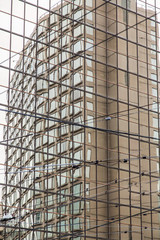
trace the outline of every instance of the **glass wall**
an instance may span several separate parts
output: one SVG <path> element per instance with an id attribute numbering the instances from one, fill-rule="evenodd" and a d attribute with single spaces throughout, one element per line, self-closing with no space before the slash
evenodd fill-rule
<path id="1" fill-rule="evenodd" d="M 73 239 L 77 240 L 88 239 L 159 239 L 159 126 L 159 85 L 158 81 L 159 69 L 159 25 L 158 6 L 156 1 L 121 1 L 83 0 L 61 1 L 53 6 L 54 1 L 47 0 L 45 5 L 40 1 L 33 3 L 22 1 L 24 14 L 23 18 L 24 28 L 23 35 L 17 34 L 19 38 L 23 38 L 23 51 L 19 53 L 19 58 L 13 70 L 9 65 L 10 72 L 8 98 L 7 126 L 4 133 L 4 140 L 8 139 L 6 146 L 6 183 L 3 189 L 3 214 L 13 214 L 14 220 L 9 219 L 4 230 L 4 239 L 33 239 L 37 240 L 48 239 Z M 25 34 L 26 26 L 29 21 L 28 9 L 36 9 L 36 17 L 32 23 L 35 27 L 29 38 Z M 12 3 L 11 14 L 12 21 L 15 3 Z M 16 34 L 11 27 L 10 36 Z"/>

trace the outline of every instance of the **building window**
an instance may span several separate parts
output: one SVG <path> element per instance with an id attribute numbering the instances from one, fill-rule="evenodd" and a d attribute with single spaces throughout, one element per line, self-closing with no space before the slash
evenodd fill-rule
<path id="1" fill-rule="evenodd" d="M 86 190 L 86 195 L 89 195 L 90 193 L 90 184 L 88 183 L 86 183 L 85 192 Z"/>
<path id="2" fill-rule="evenodd" d="M 92 95 L 93 91 L 93 87 L 86 86 L 86 97 L 91 98 L 93 97 L 93 93 Z M 87 92 L 91 92 L 91 94 L 89 93 Z"/>
<path id="3" fill-rule="evenodd" d="M 158 131 L 155 131 L 154 129 L 153 133 L 154 141 L 157 141 L 159 138 Z"/>
<path id="4" fill-rule="evenodd" d="M 89 82 L 93 82 L 93 72 L 89 70 L 87 70 L 86 80 Z"/>
<path id="5" fill-rule="evenodd" d="M 74 148 L 76 148 L 82 146 L 82 143 L 84 143 L 84 133 L 80 133 L 78 134 L 77 134 L 73 136 Z"/>
<path id="6" fill-rule="evenodd" d="M 151 39 L 152 41 L 156 41 L 156 32 L 152 30 L 151 31 Z"/>
<path id="7" fill-rule="evenodd" d="M 35 231 L 35 234 L 36 240 L 41 240 L 42 238 L 41 239 L 42 235 L 41 237 L 42 233 L 39 231 Z"/>
<path id="8" fill-rule="evenodd" d="M 152 95 L 155 97 L 157 97 L 157 89 L 156 88 L 152 88 Z"/>
<path id="9" fill-rule="evenodd" d="M 79 20 L 78 21 L 82 20 L 82 19 L 84 15 L 84 10 L 79 10 L 75 12 L 73 16 L 74 20 Z M 76 23 L 78 22 L 74 21 L 74 24 L 78 24 Z"/>
<path id="10" fill-rule="evenodd" d="M 72 187 L 71 188 L 71 194 L 73 194 L 73 197 L 76 196 L 74 197 L 81 196 L 83 190 L 82 189 L 82 184 L 80 183 L 78 184 L 77 184 Z"/>
<path id="11" fill-rule="evenodd" d="M 156 112 L 158 112 L 158 106 L 157 102 L 153 102 L 152 106 L 152 110 Z"/>
<path id="12" fill-rule="evenodd" d="M 82 160 L 83 158 L 83 151 L 81 150 L 74 153 L 74 159 L 78 159 L 76 160 L 74 160 L 75 165 L 76 164 L 80 164 L 82 162 L 80 161 L 76 161 L 78 160 Z"/>
<path id="13" fill-rule="evenodd" d="M 130 9 L 131 7 L 131 0 L 121 0 L 121 5 L 122 7 Z"/>
<path id="14" fill-rule="evenodd" d="M 52 189 L 55 188 L 54 177 L 49 178 L 45 179 L 45 187 L 47 188 L 48 186 L 48 189 Z M 52 171 L 51 168 L 50 171 Z"/>
<path id="15" fill-rule="evenodd" d="M 73 36 L 76 38 L 84 33 L 84 26 L 82 25 L 79 26 L 73 29 L 74 33 L 73 31 Z"/>
<path id="16" fill-rule="evenodd" d="M 129 75 L 126 71 L 125 74 L 125 86 L 129 87 L 130 82 L 129 79 Z"/>
<path id="17" fill-rule="evenodd" d="M 156 26 L 156 21 L 155 23 L 156 19 L 154 15 L 153 17 L 149 18 L 151 19 L 151 26 L 154 27 Z"/>
<path id="18" fill-rule="evenodd" d="M 88 38 L 86 40 L 86 51 L 93 51 L 94 43 L 94 41 L 92 39 Z"/>
<path id="19" fill-rule="evenodd" d="M 157 70 L 156 69 L 157 62 L 156 59 L 152 58 L 151 59 L 151 65 L 152 63 L 151 67 L 153 70 Z"/>
<path id="20" fill-rule="evenodd" d="M 77 168 L 79 169 L 71 170 L 71 177 L 70 181 L 75 181 L 78 179 L 76 178 L 82 177 L 82 169 L 81 168 Z M 73 174 L 73 178 L 72 180 L 72 176 Z"/>
<path id="21" fill-rule="evenodd" d="M 62 173 L 57 175 L 57 187 L 59 187 L 67 183 L 67 172 L 62 172 Z"/>
<path id="22" fill-rule="evenodd" d="M 91 0 L 86 0 L 85 3 L 86 1 L 86 6 L 91 7 L 93 6 L 93 4 Z"/>
<path id="23" fill-rule="evenodd" d="M 44 235 L 44 236 L 47 240 L 47 238 L 52 238 L 53 236 L 53 232 L 52 234 L 53 230 L 53 225 L 49 225 L 45 227 L 45 231 L 46 231 Z M 30 239 L 31 239 L 31 238 L 30 237 Z"/>
<path id="24" fill-rule="evenodd" d="M 46 208 L 48 206 L 50 206 L 54 204 L 54 199 L 53 195 L 47 195 L 49 196 L 45 197 L 45 204 Z"/>
<path id="25" fill-rule="evenodd" d="M 48 212 L 45 213 L 45 221 L 49 221 L 53 219 L 54 217 L 54 212 L 53 214 L 54 209 L 48 209 Z"/>
<path id="26" fill-rule="evenodd" d="M 71 101 L 77 100 L 77 99 L 82 97 L 83 96 L 83 92 L 78 90 L 75 90 L 71 92 Z"/>
<path id="27" fill-rule="evenodd" d="M 63 189 L 63 190 L 57 192 L 57 203 L 61 203 L 66 201 L 67 199 L 66 195 L 67 193 L 67 189 Z"/>
<path id="28" fill-rule="evenodd" d="M 157 118 L 153 118 L 153 127 L 158 128 L 158 119 Z"/>
<path id="29" fill-rule="evenodd" d="M 74 85 L 76 85 L 82 82 L 83 78 L 83 76 L 81 72 L 77 72 L 77 73 L 73 75 L 73 79 Z"/>
<path id="30" fill-rule="evenodd" d="M 64 221 L 57 222 L 57 232 L 62 232 L 63 233 L 68 231 L 68 222 L 66 220 L 62 220 Z"/>
<path id="31" fill-rule="evenodd" d="M 42 198 L 36 198 L 35 201 L 35 208 L 40 208 L 42 203 Z"/>
<path id="32" fill-rule="evenodd" d="M 86 166 L 85 168 L 86 172 L 85 170 L 86 173 L 85 174 L 86 178 L 90 178 L 90 166 Z"/>
<path id="33" fill-rule="evenodd" d="M 156 45 L 155 44 L 151 44 L 151 48 L 155 50 L 156 50 Z"/>
<path id="34" fill-rule="evenodd" d="M 87 100 L 87 109 L 93 111 L 93 103 L 92 102 L 88 102 Z"/>
<path id="35" fill-rule="evenodd" d="M 40 212 L 36 212 L 34 215 L 34 223 L 36 224 L 40 224 L 42 220 L 42 213 Z"/>
<path id="36" fill-rule="evenodd" d="M 93 21 L 93 15 L 91 11 L 86 10 L 86 16 L 87 20 L 92 21 Z"/>
<path id="37" fill-rule="evenodd" d="M 67 155 L 66 155 L 62 158 L 57 160 L 57 170 L 65 168 L 69 165 L 67 165 L 68 159 L 64 157 L 66 156 L 67 158 Z"/>
<path id="38" fill-rule="evenodd" d="M 84 206 L 82 205 L 84 205 L 83 201 L 78 201 L 76 202 L 72 203 L 74 204 L 70 204 L 70 214 L 78 214 L 82 213 L 82 211 Z"/>
<path id="39" fill-rule="evenodd" d="M 157 81 L 157 74 L 151 73 L 151 79 Z"/>
<path id="40" fill-rule="evenodd" d="M 91 143 L 91 133 L 88 133 L 88 143 Z"/>
<path id="41" fill-rule="evenodd" d="M 89 115 L 87 115 L 87 125 L 91 127 L 94 127 L 94 120 L 93 116 Z"/>
<path id="42" fill-rule="evenodd" d="M 81 237 L 76 237 L 74 238 L 70 238 L 70 240 L 81 240 Z"/>
<path id="43" fill-rule="evenodd" d="M 91 151 L 92 153 L 91 149 L 88 149 L 87 152 L 87 161 L 91 161 Z"/>
<path id="44" fill-rule="evenodd" d="M 81 219 L 79 218 L 73 218 L 75 219 L 70 219 L 70 229 L 71 231 L 80 230 L 82 229 Z"/>
<path id="45" fill-rule="evenodd" d="M 58 216 L 59 217 L 64 217 L 66 215 L 67 211 L 67 206 L 59 206 L 61 207 L 57 207 L 57 212 L 59 213 Z"/>

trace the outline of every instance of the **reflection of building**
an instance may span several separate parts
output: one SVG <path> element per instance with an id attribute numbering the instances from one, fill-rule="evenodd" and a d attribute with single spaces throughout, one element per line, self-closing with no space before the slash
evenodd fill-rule
<path id="1" fill-rule="evenodd" d="M 118 201 L 121 207 L 109 210 L 111 217 L 124 219 L 119 224 L 119 230 L 121 234 L 117 233 L 117 239 L 132 239 L 159 239 L 158 202 L 157 190 L 159 173 L 159 161 L 158 122 L 159 116 L 158 114 L 159 108 L 157 103 L 159 94 L 157 81 L 159 72 L 159 65 L 157 53 L 158 47 L 156 37 L 159 33 L 155 21 L 155 9 L 148 9 L 148 11 L 135 5 L 134 1 L 128 1 L 128 7 L 131 11 L 127 11 L 123 0 L 122 9 L 118 9 L 117 14 L 119 22 L 109 19 L 108 30 L 114 34 L 120 33 L 118 38 L 111 38 L 107 46 L 109 50 L 108 64 L 115 67 L 108 67 L 108 93 L 111 98 L 114 95 L 117 100 L 109 101 L 108 108 L 108 114 L 117 113 L 115 118 L 111 121 L 109 126 L 113 130 L 121 132 L 128 132 L 129 136 L 111 136 L 109 145 L 110 151 L 108 156 L 112 159 L 122 159 L 109 164 L 114 168 L 109 170 L 112 179 L 118 178 L 120 180 L 118 184 L 119 191 L 109 195 L 110 201 Z M 116 6 L 110 5 L 108 10 L 112 16 L 116 16 Z M 116 227 L 113 223 L 112 231 Z M 126 31 L 126 26 L 130 27 Z"/>
<path id="2" fill-rule="evenodd" d="M 32 38 L 25 47 L 24 52 L 17 65 L 10 83 L 9 102 L 9 110 L 14 111 L 8 114 L 8 127 L 5 133 L 5 139 L 12 139 L 7 146 L 7 158 L 6 181 L 9 185 L 4 188 L 4 200 L 7 196 L 7 203 L 4 211 L 14 213 L 17 217 L 14 223 L 16 231 L 12 228 L 7 228 L 5 233 L 6 239 L 43 239 L 159 239 L 158 204 L 157 188 L 159 172 L 157 170 L 159 152 L 158 145 L 158 83 L 157 38 L 158 32 L 153 10 L 147 10 L 137 7 L 133 1 L 129 1 L 126 11 L 126 1 L 121 0 L 121 5 L 117 6 L 114 2 L 95 1 L 97 9 L 95 13 L 91 11 L 95 6 L 91 0 L 85 1 L 77 0 L 72 4 L 65 4 L 52 10 L 53 14 L 47 15 L 40 20 L 38 27 L 33 33 Z M 112 120 L 104 120 L 108 115 Z"/>

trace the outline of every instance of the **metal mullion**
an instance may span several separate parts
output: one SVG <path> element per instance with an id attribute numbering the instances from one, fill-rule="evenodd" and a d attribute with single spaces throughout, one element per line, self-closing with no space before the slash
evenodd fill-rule
<path id="1" fill-rule="evenodd" d="M 147 83 L 148 99 L 148 134 L 150 138 L 150 131 L 151 127 L 150 114 L 149 106 L 150 102 L 149 95 L 149 78 L 148 80 L 149 74 L 149 69 L 148 65 L 149 61 L 148 52 L 150 50 L 147 50 Z M 152 203 L 152 178 L 153 177 L 149 176 L 150 182 L 150 206 L 151 210 L 153 206 Z M 152 210 L 150 215 L 151 227 L 151 239 L 153 239 L 153 215 Z M 148 23 L 146 20 L 146 42 L 148 48 L 148 31 Z M 156 74 L 158 77 L 157 65 L 158 61 L 157 56 L 157 48 L 156 46 Z M 152 145 L 149 138 L 149 157 L 151 154 L 151 149 Z M 149 159 L 149 170 L 151 173 L 152 167 L 151 162 Z M 155 29 L 156 45 L 157 47 L 157 31 L 156 30 L 158 29 Z M 154 3 L 155 13 L 156 15 L 156 1 L 154 1 Z M 158 99 L 158 82 L 157 84 L 157 101 Z M 159 105 L 158 107 L 158 117 L 159 115 Z M 147 16 L 147 10 L 146 11 L 146 18 Z M 159 120 L 158 122 L 158 127 L 159 125 Z M 155 14 L 155 18 L 157 17 Z M 147 5 L 146 8 L 147 9 Z"/>
<path id="2" fill-rule="evenodd" d="M 160 34 L 159 31 L 159 29 L 157 25 L 158 25 L 157 18 L 157 17 L 156 15 L 154 22 L 155 20 L 155 32 L 157 33 L 156 36 L 157 34 L 156 41 L 156 60 L 158 64 L 158 56 L 159 58 L 158 51 L 158 41 L 157 37 L 158 39 Z M 160 112 L 159 103 L 158 106 L 158 132 L 160 132 Z M 160 175 L 160 146 L 159 148 L 160 144 L 160 139 L 158 141 L 158 145 L 159 151 L 158 149 L 159 156 L 159 160 L 158 164 L 159 170 L 158 169 L 159 173 L 159 177 Z M 157 83 L 157 100 L 159 97 L 159 92 L 160 88 L 158 82 Z M 155 11 L 157 11 L 157 1 L 155 0 Z M 159 72 L 156 67 L 156 71 L 157 79 L 158 79 Z M 160 137 L 160 133 L 159 136 Z M 151 179 L 152 181 L 152 178 Z M 154 222 L 153 223 L 154 225 Z"/>
<path id="3" fill-rule="evenodd" d="M 20 83 L 21 87 L 21 88 L 23 92 L 24 83 L 24 79 L 25 73 L 24 69 L 25 59 L 24 53 L 25 39 L 25 27 L 26 11 L 26 5 L 24 2 L 24 6 L 23 11 L 24 11 L 23 15 L 24 13 L 23 22 L 23 56 L 22 60 L 23 64 L 22 71 L 23 73 L 22 74 L 23 76 L 21 84 Z M 19 240 L 21 239 L 21 194 L 22 190 L 21 192 L 22 177 L 21 170 L 20 173 L 17 173 L 20 175 L 20 179 L 19 186 L 20 186 L 19 191 L 19 220 L 20 218 L 19 223 Z M 23 129 L 22 131 L 23 127 L 23 116 L 21 119 L 21 128 L 20 133 L 21 131 L 20 146 L 21 146 L 20 151 L 21 160 L 20 161 L 20 171 L 23 164 L 22 159 L 23 161 Z M 21 103 L 21 108 L 23 109 L 24 94 L 22 93 L 21 92 L 22 96 Z"/>
<path id="4" fill-rule="evenodd" d="M 136 51 L 137 57 L 137 99 L 138 107 L 140 104 L 140 98 L 139 87 L 140 89 L 139 84 L 140 86 L 139 79 L 140 79 L 139 76 L 139 48 L 138 44 L 137 44 L 139 40 L 138 38 L 139 34 L 137 33 L 139 33 L 138 26 L 136 28 L 136 49 L 137 53 Z M 138 141 L 139 155 L 139 178 L 140 190 L 140 194 L 141 192 L 141 158 L 140 160 L 141 152 L 141 141 L 140 136 Z M 142 221 L 142 198 L 141 193 L 139 197 L 140 199 L 140 219 L 141 229 L 142 229 L 142 224 L 143 226 Z M 139 135 L 141 130 L 140 119 L 140 111 L 139 107 L 137 109 L 138 113 L 138 133 Z M 136 3 L 136 24 L 138 20 L 138 14 L 137 16 L 138 8 Z M 141 240 L 142 240 L 143 235 L 142 230 L 141 230 Z"/>
<path id="5" fill-rule="evenodd" d="M 83 54 L 84 58 L 83 64 L 84 72 L 84 80 L 83 78 L 84 84 L 84 92 L 83 101 L 84 109 L 83 113 L 84 117 L 84 124 L 86 124 L 86 113 L 87 115 L 86 106 L 86 52 L 85 50 Z M 83 129 L 84 133 L 84 144 L 83 148 L 84 154 L 83 152 L 84 158 L 84 185 L 83 183 L 84 189 L 83 188 L 84 194 L 84 199 L 86 198 L 86 149 L 86 130 L 85 128 Z M 85 13 L 86 15 L 86 2 L 85 0 L 83 1 L 84 11 L 84 44 L 84 51 L 86 48 L 86 18 Z M 86 240 L 86 230 L 87 232 L 86 224 L 86 201 L 84 200 L 84 223 L 83 228 L 84 240 Z"/>
<path id="6" fill-rule="evenodd" d="M 147 54 L 146 58 L 147 66 L 147 95 L 148 111 L 147 109 L 148 115 L 147 113 L 148 117 L 148 135 L 150 138 L 150 116 L 149 105 L 150 101 L 149 96 L 149 82 L 148 78 L 149 72 L 148 65 L 149 59 L 148 54 L 148 50 L 146 50 L 146 54 Z M 146 23 L 146 42 L 147 48 L 149 44 L 148 43 L 148 37 L 147 20 Z M 149 156 L 150 158 L 151 152 L 150 147 L 151 149 L 150 140 L 149 138 L 148 140 L 148 144 Z M 147 17 L 147 1 L 145 0 L 145 17 Z M 152 210 L 152 194 L 150 191 L 150 207 Z M 150 220 L 149 225 L 150 223 L 152 227 L 152 211 L 151 209 L 150 216 Z M 151 176 L 149 176 L 150 182 L 149 187 L 151 192 Z M 151 161 L 149 161 L 149 171 L 151 171 Z M 153 239 L 153 233 L 151 228 L 151 239 Z"/>
<path id="7" fill-rule="evenodd" d="M 128 21 L 129 23 L 128 16 L 129 12 L 128 11 L 129 5 L 128 7 L 128 3 L 126 0 L 126 27 L 127 25 L 126 32 L 126 53 L 127 57 L 126 59 L 127 69 L 127 84 L 128 82 L 127 91 L 127 97 L 128 113 L 128 133 L 130 133 L 130 100 L 129 83 L 129 44 L 128 40 L 129 36 L 128 29 Z M 131 170 L 130 157 L 130 153 L 131 149 L 130 142 L 131 140 L 129 134 L 128 136 L 128 151 L 129 167 L 129 199 L 129 210 L 130 214 L 129 218 L 130 223 L 129 228 L 129 238 L 132 239 L 132 202 L 131 185 Z"/>
<path id="8" fill-rule="evenodd" d="M 121 240 L 121 220 L 120 222 L 121 211 L 120 204 L 121 200 L 120 185 L 121 185 L 120 182 L 120 163 L 118 160 L 118 164 L 117 168 L 118 167 L 117 171 L 118 173 L 117 172 L 118 178 L 118 204 L 119 202 L 118 210 L 119 220 L 118 224 L 119 232 L 119 240 Z M 117 94 L 117 124 L 116 128 L 119 132 L 120 127 L 119 122 L 119 103 L 120 105 L 119 100 L 119 84 L 118 86 L 119 78 L 119 72 L 117 68 L 116 72 L 116 76 L 117 90 L 116 94 Z M 119 38 L 117 37 L 116 40 L 116 67 L 118 68 L 119 61 L 118 60 L 118 52 Z M 118 149 L 117 147 L 118 153 L 117 151 L 118 159 L 119 161 L 120 155 L 120 145 L 119 147 L 120 142 L 119 135 L 117 137 L 117 141 Z M 118 0 L 116 0 L 116 20 L 118 19 L 118 13 L 119 7 L 117 3 Z M 116 35 L 117 35 L 118 29 L 119 24 L 116 21 Z"/>
<path id="9" fill-rule="evenodd" d="M 107 50 L 108 43 L 106 40 L 106 52 L 105 50 L 106 56 L 106 80 L 107 78 L 106 85 L 106 96 L 110 95 L 109 94 L 108 91 L 109 93 L 108 86 L 108 70 L 107 63 L 108 65 Z M 109 135 L 110 134 L 106 133 L 107 141 L 107 149 L 106 147 L 107 155 L 107 159 L 109 159 L 110 154 L 109 151 Z M 109 170 L 108 166 L 109 164 L 107 160 L 106 166 L 107 165 L 106 171 L 107 177 L 107 183 L 110 183 L 109 182 Z M 109 115 L 108 106 L 108 100 L 106 97 L 106 113 L 107 117 Z M 107 214 L 106 216 L 108 220 L 109 218 L 109 204 L 107 204 Z M 105 7 L 106 15 L 108 14 L 108 4 L 106 4 Z M 106 237 L 108 236 L 109 239 L 109 226 L 107 226 L 107 230 Z M 107 30 L 108 24 L 108 19 L 106 16 L 106 28 Z M 106 123 L 106 129 L 109 129 L 108 122 L 107 120 Z M 109 200 L 109 194 L 107 194 L 106 199 L 107 197 L 107 203 Z M 107 184 L 107 187 L 106 188 L 108 193 L 109 189 L 109 185 Z M 107 32 L 106 34 L 106 39 L 107 37 Z"/>
<path id="10" fill-rule="evenodd" d="M 35 45 L 36 51 L 36 56 L 35 67 L 36 65 L 35 73 L 36 77 L 35 75 L 35 107 L 34 111 L 35 115 L 34 128 L 34 135 L 36 136 L 37 133 L 36 133 L 37 115 L 37 96 L 36 98 L 37 92 L 37 76 L 38 78 L 37 69 L 37 54 L 38 50 L 37 41 L 36 43 L 36 47 Z M 35 236 L 35 211 L 33 214 L 33 237 L 32 235 L 33 240 L 36 239 Z M 36 159 L 36 138 L 34 138 L 34 157 L 33 162 L 34 160 L 34 165 L 35 167 Z M 35 202 L 35 193 L 36 195 L 35 181 L 33 181 L 33 196 L 32 200 L 34 204 Z M 38 25 L 38 8 L 39 0 L 37 0 L 36 5 L 37 3 L 36 9 L 37 7 L 36 12 L 36 21 Z M 38 28 L 37 28 L 35 33 L 36 37 L 37 40 L 38 37 Z M 34 178 L 35 179 L 36 179 L 35 176 L 35 170 L 33 174 Z"/>
<path id="11" fill-rule="evenodd" d="M 62 75 L 62 36 L 63 30 L 62 30 L 63 10 L 63 0 L 60 0 L 60 6 L 59 10 L 61 11 L 59 15 L 59 19 L 58 23 L 60 26 L 60 31 L 61 35 L 59 36 L 58 34 L 58 43 L 60 50 L 61 57 L 60 60 L 61 61 L 60 66 L 60 70 L 58 74 L 60 74 L 61 76 L 59 76 L 60 81 L 60 83 L 59 88 L 57 88 L 60 100 L 59 101 L 58 111 L 59 111 L 60 120 L 62 120 L 62 112 L 61 114 L 62 108 Z M 62 144 L 61 128 L 62 124 L 60 122 L 59 129 L 59 133 L 58 133 L 60 138 L 57 144 L 59 143 L 60 145 L 60 154 L 59 159 L 60 165 L 59 174 L 60 180 L 59 178 L 60 186 L 58 189 L 59 190 L 61 194 L 62 188 L 61 183 L 62 170 L 61 165 L 62 147 L 61 148 Z M 60 215 L 59 216 L 59 238 L 60 240 L 63 235 L 61 236 L 62 227 L 61 222 L 62 217 L 61 216 L 61 197 L 60 195 L 59 211 Z M 58 55 L 58 62 L 59 60 L 59 53 Z M 58 72 L 58 69 L 57 70 Z M 60 78 L 61 77 L 61 80 Z M 58 185 L 57 186 L 58 188 Z"/>
<path id="12" fill-rule="evenodd" d="M 150 137 L 150 119 L 149 102 L 150 102 L 149 95 L 149 82 L 148 77 L 149 73 L 148 64 L 149 66 L 148 62 L 149 64 L 148 50 L 146 50 L 146 54 L 147 54 L 146 58 L 147 66 L 147 95 L 148 111 L 147 109 L 148 115 L 147 113 L 148 117 L 148 137 Z M 150 190 L 150 208 L 152 209 L 152 204 L 151 183 L 152 185 L 151 180 L 151 176 L 149 176 L 150 182 L 150 188 L 149 186 Z M 147 35 L 148 31 L 147 26 L 148 24 L 146 20 L 146 29 L 145 27 L 146 33 L 146 46 L 147 48 L 149 44 L 148 43 L 148 33 Z M 145 0 L 145 16 L 147 19 L 147 1 Z M 149 158 L 151 153 L 150 147 L 152 146 L 150 146 L 151 142 L 150 144 L 150 139 L 148 139 L 148 144 L 149 154 Z M 150 213 L 150 223 L 152 227 L 152 211 Z M 149 161 L 149 171 L 151 171 L 151 161 Z M 153 239 L 153 233 L 151 228 L 151 239 Z"/>
<path id="13" fill-rule="evenodd" d="M 74 0 L 72 0 L 71 7 L 72 5 L 72 20 L 71 31 L 73 39 L 73 42 L 71 42 L 71 37 L 70 40 L 70 49 L 72 48 L 73 55 L 72 58 L 73 60 L 71 60 L 71 68 L 75 69 L 74 68 L 74 57 L 75 57 L 74 52 L 74 45 L 73 43 L 75 42 L 74 31 L 74 19 L 75 11 L 74 7 L 75 5 Z M 72 230 L 71 228 L 72 240 L 74 237 L 73 225 L 74 219 L 74 200 L 73 202 L 74 196 L 73 190 L 74 182 L 74 171 L 72 167 L 71 175 L 71 179 L 72 181 L 70 185 L 70 190 L 72 187 L 72 192 L 69 193 L 72 194 L 71 203 L 69 207 L 72 206 L 72 210 L 71 215 L 72 215 L 71 220 Z M 74 161 L 74 130 L 74 126 L 72 126 L 71 125 L 70 130 L 72 130 L 70 134 L 71 136 L 72 142 L 71 140 L 72 146 L 72 165 Z M 72 116 L 71 118 L 74 123 L 74 91 L 72 88 L 72 95 L 71 95 L 70 94 L 70 101 L 71 99 L 72 101 Z M 71 73 L 71 84 L 74 88 L 74 74 L 72 70 Z M 72 99 L 71 98 L 71 96 L 72 96 Z"/>
<path id="14" fill-rule="evenodd" d="M 49 86 L 50 72 L 50 38 L 50 34 L 51 30 L 50 25 L 50 11 L 49 14 L 48 19 L 46 19 L 47 27 L 45 27 L 45 35 L 44 39 L 46 39 L 46 42 L 49 43 L 48 49 L 49 57 L 47 65 L 47 70 L 48 72 L 46 77 L 48 78 L 48 90 L 47 88 L 48 99 L 46 100 L 47 106 L 47 116 L 49 119 L 50 113 L 50 107 L 49 94 L 50 84 Z M 45 224 L 45 231 L 43 234 L 43 238 L 45 234 L 46 235 L 45 238 L 48 238 L 48 228 L 46 228 L 48 226 L 48 211 L 50 206 L 48 206 L 48 196 L 50 196 L 50 193 L 49 195 L 47 190 L 47 194 L 43 195 L 43 203 L 46 210 L 47 208 L 47 212 L 44 212 L 44 218 L 45 222 L 47 221 Z M 46 186 L 48 190 L 49 188 L 49 178 L 50 176 L 49 171 L 47 166 L 47 173 L 44 178 L 44 172 L 43 175 L 43 184 L 44 190 Z M 49 165 L 49 129 L 49 120 L 45 120 L 47 121 L 47 130 L 48 134 L 47 139 L 47 165 Z M 49 0 L 49 10 L 51 7 L 51 0 Z M 47 186 L 44 185 L 46 185 L 45 180 L 47 179 Z M 45 199 L 47 199 L 47 203 L 46 204 Z M 51 175 L 51 180 L 52 178 L 52 173 Z M 47 51 L 46 48 L 45 51 Z M 46 162 L 43 163 L 46 164 Z M 48 33 L 48 38 L 47 36 Z M 54 181 L 55 183 L 55 178 Z M 43 140 L 43 137 L 42 138 Z M 47 177 L 46 176 L 47 174 Z"/>
<path id="15" fill-rule="evenodd" d="M 97 48 L 96 46 L 93 50 L 93 55 L 95 51 L 95 80 L 94 78 L 95 82 L 95 101 L 94 99 L 95 103 L 95 111 L 94 116 L 96 120 L 97 116 L 97 111 L 98 107 L 97 100 Z M 96 227 L 98 224 L 98 193 L 97 183 L 98 179 L 98 167 L 96 163 L 95 168 L 96 182 L 95 186 L 96 184 Z M 95 147 L 94 145 L 95 151 L 95 158 L 97 164 L 98 156 L 97 146 L 98 136 L 97 131 L 95 129 Z M 96 6 L 97 7 L 96 1 L 97 0 L 93 1 L 95 5 L 95 9 L 94 13 L 95 17 L 95 29 L 97 29 L 97 10 Z M 94 35 L 95 40 L 94 40 L 95 42 L 95 46 L 97 43 L 97 32 L 99 31 L 95 30 L 95 37 Z M 98 239 L 98 228 L 96 228 L 96 239 Z M 95 127 L 97 127 L 97 121 L 95 121 Z M 93 136 L 92 137 L 93 139 Z"/>

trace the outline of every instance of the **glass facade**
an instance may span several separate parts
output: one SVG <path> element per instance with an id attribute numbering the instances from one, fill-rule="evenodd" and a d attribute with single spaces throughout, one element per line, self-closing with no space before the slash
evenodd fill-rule
<path id="1" fill-rule="evenodd" d="M 37 17 L 34 30 L 30 37 L 25 37 L 25 30 L 22 38 L 28 39 L 23 44 L 23 49 L 14 69 L 8 68 L 10 72 L 8 99 L 7 126 L 4 130 L 4 140 L 9 139 L 6 144 L 6 172 L 5 185 L 3 189 L 3 212 L 13 214 L 16 219 L 7 221 L 4 230 L 4 240 L 22 239 L 26 240 L 59 239 L 69 240 L 98 239 L 160 239 L 159 192 L 159 82 L 159 21 L 157 1 L 113 0 L 108 1 L 96 0 L 81 0 L 61 1 L 56 6 L 52 7 L 52 1 L 46 0 L 46 5 L 42 7 L 40 1 L 35 3 L 23 1 L 24 13 L 28 6 L 45 12 L 41 18 Z M 11 28 L 10 34 L 15 35 Z M 24 18 L 24 23 L 29 20 Z"/>

